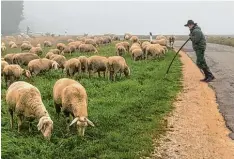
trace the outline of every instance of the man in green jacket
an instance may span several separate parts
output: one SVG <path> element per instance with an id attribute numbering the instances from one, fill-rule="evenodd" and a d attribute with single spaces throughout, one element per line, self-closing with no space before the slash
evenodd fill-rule
<path id="1" fill-rule="evenodd" d="M 212 81 L 215 77 L 214 77 L 206 63 L 206 61 L 204 55 L 206 47 L 206 40 L 204 34 L 202 32 L 200 27 L 192 20 L 188 20 L 187 24 L 183 25 L 190 28 L 190 33 L 189 35 L 192 42 L 193 49 L 196 53 L 197 59 L 196 63 L 199 68 L 204 72 L 205 76 L 205 78 L 200 81 L 208 82 Z"/>

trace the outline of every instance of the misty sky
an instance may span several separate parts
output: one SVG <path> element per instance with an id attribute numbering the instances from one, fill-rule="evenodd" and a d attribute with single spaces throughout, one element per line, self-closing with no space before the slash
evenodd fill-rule
<path id="1" fill-rule="evenodd" d="M 154 34 L 189 34 L 188 28 L 184 27 L 184 25 L 188 19 L 193 19 L 202 29 L 205 34 L 234 34 L 234 2 L 174 2 L 176 1 L 170 2 L 144 2 L 146 1 L 138 2 L 125 2 L 121 1 L 117 2 L 97 2 L 59 1 L 58 2 L 52 1 L 42 1 L 38 2 L 34 1 L 24 1 L 24 12 L 25 20 L 21 22 L 20 27 L 25 30 L 28 24 L 33 32 L 41 32 L 45 33 L 48 32 L 58 34 L 64 34 L 65 29 L 70 34 L 82 34 L 86 33 L 93 34 L 102 34 L 106 33 L 123 34 L 127 32 L 134 34 L 148 34 L 150 31 Z"/>

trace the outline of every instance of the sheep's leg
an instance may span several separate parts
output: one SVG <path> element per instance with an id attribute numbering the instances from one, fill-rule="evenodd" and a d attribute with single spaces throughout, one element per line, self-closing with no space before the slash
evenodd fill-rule
<path id="1" fill-rule="evenodd" d="M 100 72 L 99 70 L 98 72 L 98 77 L 100 78 L 101 77 Z"/>
<path id="2" fill-rule="evenodd" d="M 29 123 L 29 132 L 32 132 L 32 124 L 30 120 Z"/>
<path id="3" fill-rule="evenodd" d="M 22 124 L 23 118 L 23 116 L 21 115 L 17 115 L 18 119 L 18 132 L 20 132 Z"/>
<path id="4" fill-rule="evenodd" d="M 69 112 L 64 111 L 64 114 L 66 118 L 66 131 L 69 132 L 70 131 L 69 126 L 70 123 Z"/>
<path id="5" fill-rule="evenodd" d="M 13 110 L 12 109 L 8 109 L 10 116 L 10 121 L 11 129 L 13 129 Z"/>
<path id="6" fill-rule="evenodd" d="M 104 79 L 106 76 L 106 71 L 104 71 L 103 73 Z"/>
<path id="7" fill-rule="evenodd" d="M 8 87 L 8 76 L 6 75 L 4 76 L 5 80 L 6 87 Z"/>
<path id="8" fill-rule="evenodd" d="M 63 105 L 59 104 L 54 103 L 54 104 L 56 111 L 58 119 L 59 119 L 59 117 L 61 110 L 61 106 Z"/>
<path id="9" fill-rule="evenodd" d="M 113 81 L 116 81 L 116 75 L 117 75 L 115 71 L 113 74 Z"/>

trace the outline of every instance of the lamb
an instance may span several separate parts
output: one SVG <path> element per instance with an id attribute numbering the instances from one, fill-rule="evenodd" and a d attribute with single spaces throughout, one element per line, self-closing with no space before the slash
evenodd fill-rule
<path id="1" fill-rule="evenodd" d="M 115 44 L 116 48 L 120 45 L 123 45 L 125 47 L 126 51 L 130 52 L 129 51 L 130 45 L 128 42 L 119 42 L 121 43 L 117 43 L 116 46 Z"/>
<path id="2" fill-rule="evenodd" d="M 91 44 L 81 44 L 79 47 L 79 51 L 82 52 L 93 52 L 94 50 L 94 53 L 98 53 L 98 50 Z"/>
<path id="3" fill-rule="evenodd" d="M 11 45 L 10 48 L 17 48 L 17 45 L 15 43 Z"/>
<path id="4" fill-rule="evenodd" d="M 42 72 L 47 71 L 53 68 L 53 69 L 57 70 L 59 66 L 59 65 L 56 61 L 50 60 L 46 58 L 41 58 L 43 59 L 37 59 L 33 60 L 28 63 L 28 68 L 31 74 L 34 75 L 32 74 L 36 75 Z"/>
<path id="5" fill-rule="evenodd" d="M 38 55 L 42 55 L 43 51 L 42 52 L 42 48 L 38 47 L 32 47 L 29 52 L 30 53 L 37 54 Z"/>
<path id="6" fill-rule="evenodd" d="M 32 60 L 41 58 L 36 54 L 28 53 L 18 53 L 14 55 L 13 58 L 13 63 L 16 64 L 21 65 L 19 66 L 26 65 L 24 66 L 28 65 L 28 63 Z"/>
<path id="7" fill-rule="evenodd" d="M 160 45 L 158 44 L 151 44 L 147 46 L 146 51 L 146 59 L 150 58 L 149 57 L 150 54 L 152 57 L 152 58 L 156 57 L 160 57 L 163 52 L 162 53 L 162 49 L 164 52 L 164 49 L 160 48 Z"/>
<path id="8" fill-rule="evenodd" d="M 94 124 L 87 118 L 88 114 L 87 110 L 88 100 L 87 94 L 85 89 L 81 84 L 74 80 L 66 78 L 63 78 L 58 80 L 55 84 L 53 88 L 53 96 L 56 112 L 59 116 L 61 109 L 66 117 L 67 128 L 67 131 L 69 131 L 69 127 L 75 123 L 77 124 L 78 133 L 80 136 L 84 136 L 85 130 L 85 128 L 89 125 L 93 126 L 94 128 Z M 70 120 L 70 118 L 69 120 L 70 113 L 74 118 L 74 119 L 69 126 Z"/>
<path id="9" fill-rule="evenodd" d="M 143 60 L 144 58 L 143 50 L 139 48 L 140 49 L 134 49 L 132 52 L 132 59 L 135 61 L 139 60 Z"/>
<path id="10" fill-rule="evenodd" d="M 126 52 L 126 50 L 124 46 L 123 45 L 119 45 L 118 47 L 117 45 L 116 51 L 116 55 L 119 56 L 123 56 Z"/>
<path id="11" fill-rule="evenodd" d="M 97 47 L 96 41 L 93 39 L 85 39 L 85 44 L 91 44 L 96 47 Z"/>
<path id="12" fill-rule="evenodd" d="M 19 65 L 13 64 L 12 65 L 8 65 L 4 67 L 3 72 L 3 74 L 5 81 L 7 87 L 15 81 L 18 81 L 22 75 L 27 76 L 25 77 L 30 78 L 31 76 L 30 72 L 28 70 L 22 69 Z"/>
<path id="13" fill-rule="evenodd" d="M 139 40 L 137 36 L 132 36 L 130 39 L 130 40 L 132 43 L 136 43 L 140 41 Z"/>
<path id="14" fill-rule="evenodd" d="M 52 43 L 49 41 L 44 41 L 44 47 L 52 47 Z"/>
<path id="15" fill-rule="evenodd" d="M 4 56 L 4 60 L 8 63 L 11 64 L 13 64 L 13 58 L 15 54 L 16 53 L 9 53 L 11 54 L 7 54 Z"/>
<path id="16" fill-rule="evenodd" d="M 59 64 L 59 68 L 62 68 L 63 71 L 65 63 L 66 62 L 66 58 L 64 56 L 55 54 L 49 58 L 54 61 L 55 61 Z"/>
<path id="17" fill-rule="evenodd" d="M 92 73 L 93 74 L 97 72 L 98 72 L 98 76 L 101 77 L 100 75 L 100 71 L 101 73 L 102 71 L 105 79 L 105 76 L 108 70 L 107 69 L 107 65 L 108 59 L 106 57 L 100 56 L 92 56 L 88 58 L 88 66 L 89 76 L 90 78 Z"/>
<path id="18" fill-rule="evenodd" d="M 80 74 L 81 72 L 81 64 L 79 59 L 75 58 L 72 58 L 68 60 L 65 62 L 64 68 L 65 66 L 65 71 L 68 76 L 74 76 L 76 72 L 77 73 Z"/>
<path id="19" fill-rule="evenodd" d="M 66 47 L 66 45 L 62 43 L 58 43 L 56 47 L 58 48 L 56 49 L 58 49 L 62 52 Z"/>
<path id="20" fill-rule="evenodd" d="M 81 64 L 81 71 L 87 73 L 88 71 L 88 58 L 85 56 L 80 56 L 76 59 L 80 59 L 79 60 Z"/>
<path id="21" fill-rule="evenodd" d="M 1 76 L 3 76 L 3 69 L 8 65 L 9 65 L 6 61 L 2 60 L 1 61 Z"/>
<path id="22" fill-rule="evenodd" d="M 18 132 L 20 132 L 22 124 L 24 118 L 29 118 L 30 120 L 29 127 L 29 131 L 31 131 L 31 122 L 34 118 L 35 119 L 39 120 L 37 127 L 39 132 L 40 130 L 46 140 L 50 140 L 53 128 L 53 122 L 50 117 L 42 101 L 40 91 L 34 86 L 26 82 L 22 81 L 18 81 L 18 82 L 13 83 L 8 89 L 6 93 L 6 102 L 8 106 L 8 110 L 11 117 L 10 120 L 11 128 L 13 128 L 13 113 L 15 112 L 18 119 Z"/>
<path id="23" fill-rule="evenodd" d="M 170 47 L 173 48 L 175 40 L 175 37 L 174 36 L 170 36 L 169 39 Z"/>
<path id="24" fill-rule="evenodd" d="M 48 52 L 45 57 L 45 58 L 50 59 L 52 55 L 56 55 L 52 52 Z"/>
<path id="25" fill-rule="evenodd" d="M 21 46 L 21 51 L 28 50 L 30 50 L 32 48 L 31 44 L 23 43 Z"/>
<path id="26" fill-rule="evenodd" d="M 167 40 L 165 39 L 161 39 L 159 40 L 153 40 L 152 39 L 151 44 L 159 44 L 165 46 L 167 46 Z"/>
<path id="27" fill-rule="evenodd" d="M 49 52 L 51 52 L 55 54 L 60 54 L 61 53 L 59 49 L 50 49 Z"/>
<path id="28" fill-rule="evenodd" d="M 124 73 L 127 78 L 130 74 L 130 70 L 124 58 L 120 56 L 112 56 L 108 58 L 108 65 L 107 63 L 108 67 L 109 75 L 109 80 L 113 80 L 114 81 L 116 80 L 116 76 L 118 72 L 120 73 L 120 77 L 121 77 L 121 73 Z"/>

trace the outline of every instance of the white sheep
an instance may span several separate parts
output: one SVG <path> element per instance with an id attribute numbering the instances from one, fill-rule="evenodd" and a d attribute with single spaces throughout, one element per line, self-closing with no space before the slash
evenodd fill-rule
<path id="1" fill-rule="evenodd" d="M 36 54 L 30 53 L 18 53 L 14 55 L 13 58 L 13 63 L 16 64 L 20 65 L 20 66 L 24 65 L 28 65 L 28 63 L 32 60 L 41 58 Z"/>
<path id="2" fill-rule="evenodd" d="M 124 58 L 120 56 L 112 56 L 108 58 L 108 67 L 109 75 L 109 79 L 115 81 L 115 80 L 117 73 L 120 73 L 120 77 L 121 77 L 121 73 L 124 73 L 127 78 L 130 74 L 130 70 Z"/>
<path id="3" fill-rule="evenodd" d="M 5 81 L 7 87 L 14 82 L 19 80 L 22 75 L 23 75 L 28 78 L 32 77 L 31 76 L 31 73 L 29 71 L 22 68 L 18 65 L 14 64 L 10 65 L 6 65 L 3 70 L 3 74 Z"/>
<path id="4" fill-rule="evenodd" d="M 37 125 L 38 131 L 42 131 L 41 132 L 45 138 L 46 139 L 50 140 L 53 128 L 53 122 L 50 117 L 42 101 L 40 91 L 34 86 L 26 82 L 22 81 L 18 81 L 11 84 L 6 93 L 6 102 L 8 106 L 8 110 L 11 118 L 10 119 L 11 128 L 13 128 L 13 113 L 15 112 L 18 119 L 18 132 L 20 132 L 22 124 L 24 118 L 35 119 L 39 120 L 38 124 Z M 29 131 L 31 131 L 31 121 L 29 124 Z"/>
<path id="5" fill-rule="evenodd" d="M 144 58 L 143 50 L 139 48 L 137 49 L 132 50 L 132 59 L 135 61 L 139 60 L 143 60 Z"/>
<path id="6" fill-rule="evenodd" d="M 81 64 L 79 59 L 75 58 L 72 58 L 68 60 L 65 62 L 64 68 L 65 66 L 64 70 L 68 76 L 74 76 L 76 72 L 77 73 L 80 74 L 81 72 Z"/>
<path id="7" fill-rule="evenodd" d="M 59 66 L 59 65 L 56 61 L 50 60 L 46 58 L 41 58 L 43 59 L 35 59 L 29 62 L 28 64 L 28 68 L 31 74 L 37 75 L 38 74 L 42 72 L 47 71 L 53 68 L 53 69 L 57 70 Z"/>
<path id="8" fill-rule="evenodd" d="M 155 57 L 159 57 L 164 53 L 164 49 L 158 44 L 151 44 L 147 46 L 146 51 L 146 56 L 145 54 L 146 57 L 144 58 L 149 59 L 149 55 L 150 56 L 153 58 Z"/>
<path id="9" fill-rule="evenodd" d="M 106 57 L 102 56 L 92 56 L 88 58 L 88 66 L 89 76 L 90 78 L 92 73 L 93 74 L 97 72 L 98 72 L 98 76 L 101 77 L 100 74 L 100 72 L 103 72 L 104 77 L 104 79 L 107 72 L 107 65 L 108 59 Z"/>
<path id="10" fill-rule="evenodd" d="M 81 84 L 74 80 L 66 78 L 62 78 L 57 81 L 56 82 L 53 88 L 53 97 L 56 111 L 58 115 L 58 117 L 62 109 L 66 118 L 67 127 L 67 131 L 69 131 L 69 125 L 70 121 L 69 119 L 70 113 L 74 118 L 75 119 L 71 122 L 70 126 L 76 123 L 77 125 L 79 135 L 84 136 L 85 130 L 85 128 L 89 125 L 94 126 L 94 124 L 87 118 L 88 116 L 87 108 L 88 104 L 87 94 L 85 89 Z"/>

